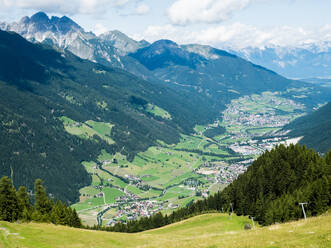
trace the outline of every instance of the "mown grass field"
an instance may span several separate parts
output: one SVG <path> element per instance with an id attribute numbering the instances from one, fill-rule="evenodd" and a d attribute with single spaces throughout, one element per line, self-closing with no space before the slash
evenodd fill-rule
<path id="1" fill-rule="evenodd" d="M 91 121 L 91 120 L 87 121 L 84 123 L 77 122 L 63 115 L 60 119 L 63 123 L 65 130 L 69 133 L 73 135 L 78 136 L 84 139 L 92 139 L 95 134 L 105 141 L 110 145 L 115 143 L 110 137 L 111 130 L 113 126 L 112 124 L 108 123 Z"/>
<path id="2" fill-rule="evenodd" d="M 48 224 L 12 224 L 4 222 L 0 222 L 0 247 L 39 247 L 95 247 L 152 247 L 163 248 L 176 247 L 185 248 L 206 247 L 210 248 L 223 247 L 290 247 L 331 247 L 331 215 L 327 214 L 323 216 L 288 223 L 264 227 L 256 227 L 254 230 L 244 231 L 244 225 L 250 222 L 249 218 L 233 216 L 232 220 L 226 214 L 206 214 L 158 229 L 135 234 L 111 233 L 76 229 L 60 226 L 56 226 Z"/>

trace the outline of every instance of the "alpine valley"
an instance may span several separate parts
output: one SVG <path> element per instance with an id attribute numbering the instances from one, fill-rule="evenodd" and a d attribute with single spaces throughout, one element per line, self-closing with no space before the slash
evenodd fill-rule
<path id="1" fill-rule="evenodd" d="M 49 18 L 43 11 L 14 23 L 0 23 L 0 121 L 0 176 L 10 176 L 15 186 L 25 186 L 31 192 L 35 178 L 41 178 L 52 197 L 63 200 L 76 209 L 84 224 L 110 225 L 150 216 L 159 212 L 168 213 L 214 194 L 234 180 L 247 169 L 258 156 L 280 144 L 290 144 L 299 142 L 321 153 L 326 153 L 331 143 L 330 132 L 326 137 L 321 130 L 330 130 L 330 104 L 317 109 L 331 100 L 331 88 L 322 86 L 318 83 L 292 80 L 244 59 L 243 53 L 234 54 L 208 46 L 193 44 L 181 45 L 169 40 L 161 40 L 151 43 L 144 41 L 135 41 L 119 31 L 110 31 L 98 36 L 85 30 L 67 16 Z M 300 74 L 301 78 L 317 77 L 306 70 L 307 74 Z"/>

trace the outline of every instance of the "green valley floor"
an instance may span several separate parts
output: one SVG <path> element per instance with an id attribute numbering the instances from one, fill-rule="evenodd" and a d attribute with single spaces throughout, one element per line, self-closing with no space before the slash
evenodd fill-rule
<path id="1" fill-rule="evenodd" d="M 56 226 L 49 224 L 40 224 L 36 223 L 26 224 L 13 224 L 4 222 L 0 222 L 0 247 L 34 247 L 38 248 L 47 247 L 85 247 L 155 247 L 159 248 L 168 247 L 188 247 L 192 248 L 197 247 L 206 247 L 210 248 L 223 247 L 290 247 L 331 247 L 331 213 L 322 216 L 283 224 L 279 224 L 265 227 L 257 227 L 251 230 L 244 230 L 244 225 L 251 222 L 248 218 L 235 216 L 230 219 L 229 215 L 223 214 L 207 214 L 199 216 L 174 224 L 158 229 L 135 234 L 117 233 L 109 233 L 105 232 L 76 229 L 62 226 Z"/>

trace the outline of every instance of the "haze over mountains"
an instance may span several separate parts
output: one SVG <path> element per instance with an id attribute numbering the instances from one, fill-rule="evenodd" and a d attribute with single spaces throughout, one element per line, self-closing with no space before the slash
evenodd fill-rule
<path id="1" fill-rule="evenodd" d="M 235 54 L 255 63 L 266 67 L 286 77 L 299 79 L 314 78 L 331 78 L 331 42 L 316 43 L 307 44 L 297 47 L 283 47 L 277 46 L 260 48 L 248 47 L 234 52 Z"/>
<path id="2" fill-rule="evenodd" d="M 123 68 L 135 74 L 150 79 L 154 77 L 129 56 L 125 56 L 131 53 L 135 53 L 138 49 L 151 45 L 146 41 L 136 41 L 121 32 L 117 30 L 109 31 L 98 36 L 90 32 L 86 32 L 83 28 L 66 16 L 60 18 L 55 16 L 50 18 L 43 12 L 39 12 L 30 17 L 24 17 L 18 22 L 10 23 L 0 22 L 0 29 L 19 33 L 27 39 L 33 42 L 41 42 L 56 46 L 70 51 L 79 57 L 107 65 Z M 292 47 L 268 46 L 260 48 L 247 46 L 238 50 L 234 50 L 227 48 L 230 52 L 254 63 L 263 66 L 276 72 L 286 77 L 298 79 L 315 78 L 331 78 L 331 44 L 327 42 L 301 44 L 299 47 Z M 213 48 L 206 46 L 190 46 L 190 51 L 207 56 L 211 60 L 214 55 L 210 52 Z"/>
<path id="3" fill-rule="evenodd" d="M 31 187 L 35 178 L 42 178 L 49 189 L 56 197 L 72 202 L 78 201 L 78 190 L 84 186 L 91 184 L 91 178 L 81 165 L 81 161 L 90 161 L 96 159 L 102 149 L 112 154 L 121 153 L 132 161 L 136 154 L 162 142 L 173 145 L 179 141 L 182 134 L 191 134 L 195 125 L 213 123 L 216 119 L 221 118 L 221 113 L 232 100 L 246 95 L 257 94 L 267 91 L 278 92 L 281 96 L 305 105 L 307 112 L 318 104 L 331 100 L 330 91 L 311 84 L 287 79 L 270 70 L 252 63 L 225 51 L 202 45 L 179 45 L 169 40 L 161 40 L 150 44 L 145 41 L 135 41 L 118 31 L 111 31 L 98 36 L 85 30 L 67 17 L 49 17 L 42 11 L 30 17 L 25 17 L 17 23 L 0 23 L 0 29 L 7 31 L 14 31 L 33 43 L 27 41 L 17 34 L 0 31 L 0 82 L 1 100 L 0 105 L 2 118 L 1 137 L 7 137 L 0 141 L 1 153 L 1 175 L 11 175 L 15 184 Z M 67 133 L 63 125 L 64 117 L 73 120 L 74 125 L 83 126 L 90 132 L 91 126 L 101 124 L 110 128 L 107 132 L 82 134 L 74 136 Z M 167 117 L 161 116 L 148 110 L 149 106 L 158 107 Z"/>

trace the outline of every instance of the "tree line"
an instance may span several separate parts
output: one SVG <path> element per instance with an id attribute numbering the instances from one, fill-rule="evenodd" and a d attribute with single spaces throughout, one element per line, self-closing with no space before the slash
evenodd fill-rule
<path id="1" fill-rule="evenodd" d="M 303 215 L 299 203 L 305 202 L 307 216 L 316 216 L 329 209 L 331 205 L 331 150 L 323 157 L 311 149 L 298 145 L 291 145 L 287 147 L 282 144 L 270 151 L 266 151 L 241 175 L 223 190 L 205 199 L 194 202 L 167 215 L 159 213 L 149 217 L 143 217 L 137 220 L 130 221 L 126 224 L 118 223 L 110 227 L 96 226 L 84 228 L 107 231 L 133 233 L 161 227 L 173 223 L 198 215 L 211 212 L 233 212 L 239 215 L 253 216 L 261 225 L 269 225 L 274 223 L 300 219 Z M 76 211 L 59 201 L 55 202 L 48 197 L 40 179 L 36 179 L 34 193 L 34 205 L 31 204 L 31 199 L 23 186 L 16 191 L 9 177 L 3 177 L 0 181 L 0 220 L 11 221 L 18 220 L 48 222 L 76 227 L 83 227 Z"/>
<path id="2" fill-rule="evenodd" d="M 278 222 L 284 222 L 292 220 L 297 220 L 303 217 L 302 210 L 299 203 L 304 202 L 309 204 L 305 205 L 307 216 L 317 216 L 331 207 L 331 150 L 323 157 L 311 149 L 298 145 L 291 145 L 287 147 L 282 144 L 270 151 L 266 151 L 250 166 L 246 172 L 241 175 L 223 190 L 203 200 L 198 201 L 175 211 L 169 215 L 165 215 L 158 213 L 150 217 L 144 217 L 134 221 L 130 221 L 126 224 L 118 223 L 111 227 L 102 227 L 94 226 L 93 229 L 100 230 L 120 232 L 138 232 L 160 227 L 173 223 L 201 214 L 209 212 L 232 212 L 232 208 L 237 215 L 253 216 L 261 225 L 269 225 Z"/>
<path id="3" fill-rule="evenodd" d="M 10 178 L 5 176 L 0 179 L 0 220 L 4 221 L 13 222 L 17 221 L 28 222 L 33 221 L 51 223 L 61 225 L 65 225 L 73 227 L 82 227 L 81 221 L 76 211 L 59 200 L 55 202 L 52 198 L 48 197 L 41 178 L 36 180 L 34 186 L 33 199 L 32 198 L 24 186 L 19 187 L 17 192 Z M 35 202 L 32 205 L 32 199 Z"/>

